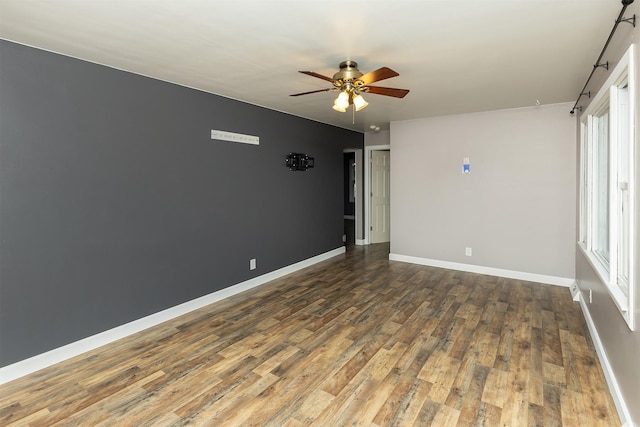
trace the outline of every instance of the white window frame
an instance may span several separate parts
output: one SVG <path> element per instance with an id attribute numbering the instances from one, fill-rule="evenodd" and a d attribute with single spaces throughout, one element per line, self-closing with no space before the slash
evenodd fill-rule
<path id="1" fill-rule="evenodd" d="M 580 188 L 579 211 L 579 238 L 578 245 L 608 290 L 613 300 L 631 330 L 635 330 L 634 305 L 637 284 L 635 274 L 637 261 L 635 257 L 636 250 L 634 237 L 636 222 L 634 209 L 636 193 L 634 178 L 634 162 L 637 143 L 635 129 L 635 86 L 634 45 L 631 45 L 582 116 L 580 124 Z M 597 119 L 602 111 L 608 107 L 609 116 L 608 129 L 608 217 L 607 226 L 609 249 L 608 257 L 598 250 L 597 235 L 602 232 L 598 219 L 597 194 L 597 166 L 599 137 Z M 629 231 L 628 246 L 624 248 L 618 245 L 625 241 L 619 232 L 620 220 L 619 190 L 621 186 L 618 173 L 623 163 L 629 161 L 623 166 L 629 170 L 629 178 L 624 184 L 624 191 L 628 191 L 629 205 L 624 215 L 628 219 Z M 619 109 L 619 92 L 623 82 L 627 82 L 628 107 Z M 628 263 L 628 277 L 621 277 L 618 270 L 620 265 L 618 257 L 626 252 Z M 618 156 L 623 137 L 629 137 L 628 156 Z M 625 132 L 619 131 L 623 125 Z"/>
<path id="2" fill-rule="evenodd" d="M 590 198 L 587 196 L 588 188 L 586 187 L 588 180 L 587 172 L 589 168 L 588 166 L 590 163 L 587 148 L 588 140 L 588 128 L 586 123 L 580 122 L 580 153 L 585 153 L 585 155 L 581 155 L 579 169 L 580 176 L 579 203 L 579 243 L 586 246 L 587 242 L 587 230 L 591 227 L 590 222 L 591 216 L 582 213 L 587 211 L 589 207 Z"/>

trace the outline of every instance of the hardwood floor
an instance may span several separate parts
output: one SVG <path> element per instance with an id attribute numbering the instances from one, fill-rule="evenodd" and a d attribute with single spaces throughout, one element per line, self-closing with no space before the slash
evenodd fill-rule
<path id="1" fill-rule="evenodd" d="M 0 387 L 0 425 L 155 426 L 179 425 L 354 426 L 593 426 L 616 426 L 621 425 L 579 307 L 565 288 L 388 261 L 388 244 L 352 248 L 343 255 L 251 290 Z"/>

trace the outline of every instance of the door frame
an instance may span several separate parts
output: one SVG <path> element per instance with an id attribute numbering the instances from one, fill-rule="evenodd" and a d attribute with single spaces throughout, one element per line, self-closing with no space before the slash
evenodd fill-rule
<path id="1" fill-rule="evenodd" d="M 355 219 L 355 245 L 363 245 L 365 241 L 364 239 L 358 239 L 359 235 L 359 230 L 362 230 L 362 211 L 359 207 L 362 203 L 361 199 L 365 195 L 362 191 L 362 183 L 358 171 L 363 169 L 361 167 L 363 153 L 363 149 L 343 149 L 343 155 L 346 153 L 354 153 L 355 155 L 356 170 L 355 179 L 356 190 L 354 195 L 355 203 L 355 209 L 354 213 Z"/>
<path id="2" fill-rule="evenodd" d="M 365 170 L 364 188 L 365 214 L 365 227 L 364 239 L 366 245 L 370 244 L 371 220 L 371 190 L 372 186 L 371 179 L 371 171 L 372 151 L 391 151 L 391 144 L 379 145 L 365 146 L 365 160 L 364 164 Z"/>

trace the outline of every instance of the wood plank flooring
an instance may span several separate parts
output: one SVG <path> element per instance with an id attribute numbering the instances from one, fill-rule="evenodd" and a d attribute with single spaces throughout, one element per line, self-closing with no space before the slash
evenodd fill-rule
<path id="1" fill-rule="evenodd" d="M 347 253 L 44 370 L 0 386 L 0 425 L 149 426 L 207 425 L 286 426 L 617 426 L 621 425 L 578 305 L 571 301 L 569 290 L 565 288 L 388 261 L 388 244 L 351 248 Z"/>

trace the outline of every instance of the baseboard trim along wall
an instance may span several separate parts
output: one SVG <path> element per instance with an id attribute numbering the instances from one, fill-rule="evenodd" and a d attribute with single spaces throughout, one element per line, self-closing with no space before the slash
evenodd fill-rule
<path id="1" fill-rule="evenodd" d="M 410 256 L 402 255 L 391 253 L 388 260 L 405 262 L 415 264 L 461 271 L 488 275 L 514 279 L 567 287 L 571 287 L 574 283 L 576 279 L 552 276 L 488 267 L 437 260 Z"/>
<path id="2" fill-rule="evenodd" d="M 345 253 L 345 246 L 327 252 L 220 290 L 128 323 L 35 356 L 4 367 L 0 368 L 0 385 L 79 355 L 133 334 L 188 313 L 200 308 L 242 292 L 336 256 Z"/>
<path id="3" fill-rule="evenodd" d="M 585 319 L 593 342 L 611 394 L 617 409 L 621 421 L 622 427 L 632 427 L 636 425 L 631 420 L 630 412 L 621 391 L 603 344 L 600 338 L 594 322 L 591 316 L 588 306 L 581 291 L 577 295 L 577 301 L 579 301 Z"/>

